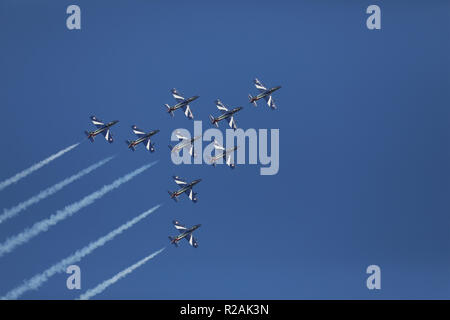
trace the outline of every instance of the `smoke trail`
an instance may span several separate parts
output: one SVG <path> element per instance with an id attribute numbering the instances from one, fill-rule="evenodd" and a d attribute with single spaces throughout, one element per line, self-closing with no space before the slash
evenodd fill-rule
<path id="1" fill-rule="evenodd" d="M 54 194 L 62 189 L 66 186 L 75 181 L 78 180 L 89 173 L 102 166 L 114 158 L 116 156 L 111 156 L 96 163 L 82 170 L 76 174 L 71 176 L 52 186 L 40 192 L 39 194 L 35 195 L 27 200 L 22 202 L 15 206 L 9 209 L 4 209 L 4 213 L 0 215 L 0 224 L 6 220 L 13 217 L 30 206 L 37 203 L 42 200 Z"/>
<path id="2" fill-rule="evenodd" d="M 87 255 L 91 253 L 96 249 L 103 246 L 108 242 L 112 240 L 118 235 L 125 231 L 158 209 L 162 205 L 157 205 L 136 217 L 100 238 L 90 243 L 81 249 L 77 250 L 76 252 L 55 264 L 43 272 L 34 276 L 28 280 L 24 281 L 24 283 L 9 292 L 4 296 L 0 298 L 1 300 L 10 299 L 16 299 L 29 290 L 35 290 L 55 274 L 65 272 L 67 267 L 79 261 Z"/>
<path id="3" fill-rule="evenodd" d="M 103 282 L 94 288 L 87 291 L 79 297 L 79 300 L 87 300 L 91 298 L 96 295 L 100 294 L 102 292 L 110 286 L 126 276 L 132 272 L 136 269 L 144 264 L 149 260 L 153 258 L 160 253 L 165 249 L 165 247 L 153 253 L 141 260 L 131 266 L 120 272 L 111 278 Z"/>
<path id="4" fill-rule="evenodd" d="M 59 222 L 71 216 L 83 208 L 95 202 L 109 192 L 119 187 L 124 183 L 129 181 L 155 164 L 156 162 L 145 165 L 126 175 L 116 180 L 112 183 L 104 186 L 100 189 L 78 201 L 65 207 L 64 209 L 59 210 L 48 218 L 40 221 L 36 223 L 31 227 L 14 236 L 9 238 L 2 244 L 0 244 L 0 257 L 13 250 L 18 246 L 25 243 L 42 232 L 47 231 L 50 227 L 55 225 Z"/>
<path id="5" fill-rule="evenodd" d="M 0 183 L 0 191 L 7 187 L 8 186 L 14 183 L 16 183 L 20 180 L 54 160 L 78 146 L 81 143 L 76 143 L 60 151 L 41 161 L 22 171 L 18 173 L 12 177 L 1 182 Z"/>

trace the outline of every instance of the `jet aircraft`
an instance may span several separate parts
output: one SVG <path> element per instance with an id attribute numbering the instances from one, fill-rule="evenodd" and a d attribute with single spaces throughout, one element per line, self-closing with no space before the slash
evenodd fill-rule
<path id="1" fill-rule="evenodd" d="M 86 135 L 91 142 L 94 142 L 94 137 L 101 133 L 109 143 L 113 143 L 113 138 L 111 133 L 110 132 L 110 128 L 114 125 L 119 122 L 118 120 L 112 121 L 106 124 L 94 116 L 91 116 L 90 118 L 92 122 L 97 128 L 96 130 L 90 132 L 86 131 L 85 132 Z"/>
<path id="2" fill-rule="evenodd" d="M 174 111 L 180 108 L 182 108 L 185 114 L 189 119 L 193 119 L 193 114 L 190 108 L 189 104 L 198 98 L 199 98 L 199 96 L 195 96 L 185 99 L 175 88 L 171 90 L 173 96 L 177 102 L 174 106 L 170 106 L 167 104 L 165 104 L 168 114 L 169 112 L 172 117 L 174 116 Z"/>
<path id="3" fill-rule="evenodd" d="M 154 135 L 160 131 L 161 130 L 154 130 L 147 133 L 140 129 L 135 125 L 134 124 L 131 128 L 138 138 L 135 140 L 131 140 L 133 141 L 126 140 L 126 143 L 131 150 L 135 151 L 137 145 L 141 143 L 145 143 L 145 147 L 148 151 L 153 152 L 155 151 L 154 144 L 154 142 L 152 145 L 150 138 Z"/>
<path id="4" fill-rule="evenodd" d="M 202 180 L 198 179 L 193 181 L 189 183 L 184 179 L 177 176 L 173 176 L 175 183 L 181 187 L 179 190 L 173 192 L 169 191 L 168 192 L 171 198 L 175 200 L 176 201 L 178 201 L 178 196 L 179 196 L 184 193 L 188 194 L 189 199 L 195 203 L 198 200 L 196 196 L 197 194 L 193 192 L 192 188 Z"/>
<path id="5" fill-rule="evenodd" d="M 200 138 L 201 138 L 201 135 L 190 138 L 184 136 L 179 132 L 177 130 L 176 135 L 180 142 L 174 146 L 169 145 L 169 150 L 170 148 L 171 152 L 176 153 L 180 152 L 183 148 L 190 147 L 189 149 L 189 153 L 192 157 L 196 156 L 195 152 L 194 151 L 194 142 Z"/>
<path id="6" fill-rule="evenodd" d="M 169 236 L 170 242 L 176 246 L 177 247 L 178 247 L 178 243 L 182 238 L 186 239 L 189 243 L 189 244 L 195 248 L 197 248 L 198 244 L 196 240 L 193 236 L 192 233 L 201 226 L 201 224 L 195 225 L 191 228 L 187 228 L 181 224 L 180 223 L 179 221 L 174 220 L 173 223 L 175 227 L 180 233 L 180 234 L 174 237 Z"/>
<path id="7" fill-rule="evenodd" d="M 231 160 L 231 156 L 230 154 L 237 150 L 238 146 L 235 146 L 231 148 L 226 149 L 220 144 L 215 140 L 214 141 L 214 147 L 216 150 L 220 150 L 224 151 L 220 154 L 210 158 L 210 162 L 214 167 L 219 159 L 225 158 L 226 159 L 226 163 L 231 169 L 235 169 L 235 165 Z"/>
<path id="8" fill-rule="evenodd" d="M 218 127 L 218 122 L 224 120 L 224 119 L 228 119 L 230 127 L 235 130 L 238 128 L 234 119 L 234 114 L 244 108 L 242 107 L 237 107 L 230 110 L 218 99 L 214 102 L 216 103 L 216 107 L 220 110 L 222 114 L 216 118 L 215 118 L 211 115 L 209 115 L 212 124 Z"/>
<path id="9" fill-rule="evenodd" d="M 253 97 L 250 93 L 249 96 L 250 103 L 252 103 L 256 108 L 257 104 L 256 101 L 257 101 L 263 98 L 266 100 L 267 104 L 270 108 L 275 109 L 277 108 L 274 101 L 272 97 L 272 93 L 281 88 L 281 86 L 278 86 L 268 89 L 257 79 L 255 79 L 254 82 L 255 86 L 260 92 L 257 96 Z"/>

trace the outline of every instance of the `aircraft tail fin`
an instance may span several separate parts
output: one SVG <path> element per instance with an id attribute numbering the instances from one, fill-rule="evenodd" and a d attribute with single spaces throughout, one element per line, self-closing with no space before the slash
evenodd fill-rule
<path id="1" fill-rule="evenodd" d="M 194 145 L 192 144 L 189 150 L 189 153 L 192 158 L 194 158 L 198 155 L 197 154 L 194 149 Z"/>
<path id="2" fill-rule="evenodd" d="M 218 129 L 218 126 L 219 128 L 218 123 L 215 118 L 211 115 L 209 115 L 210 120 L 212 124 L 216 126 Z"/>
<path id="3" fill-rule="evenodd" d="M 170 113 L 171 116 L 174 117 L 174 115 L 173 111 L 169 105 L 167 104 L 165 104 L 166 109 L 167 107 L 167 112 Z"/>
<path id="4" fill-rule="evenodd" d="M 252 95 L 250 94 L 248 95 L 249 99 L 250 103 L 252 103 L 256 108 L 257 104 L 256 101 Z"/>
<path id="5" fill-rule="evenodd" d="M 127 140 L 125 142 L 129 148 L 133 151 L 135 151 L 135 147 L 131 145 L 131 141 Z"/>
<path id="6" fill-rule="evenodd" d="M 206 156 L 205 160 L 211 165 L 213 165 L 215 167 L 216 164 L 212 157 L 208 156 Z"/>
<path id="7" fill-rule="evenodd" d="M 174 247 L 178 247 L 178 245 L 176 241 L 173 240 L 175 239 L 170 236 L 167 237 L 170 239 L 171 243 L 172 243 L 176 246 Z"/>
<path id="8" fill-rule="evenodd" d="M 93 137 L 88 131 L 84 131 L 85 134 L 91 142 L 94 142 L 94 138 Z"/>
<path id="9" fill-rule="evenodd" d="M 168 192 L 172 199 L 176 202 L 178 202 L 178 199 L 175 195 L 174 197 L 174 193 L 170 191 L 168 191 Z"/>

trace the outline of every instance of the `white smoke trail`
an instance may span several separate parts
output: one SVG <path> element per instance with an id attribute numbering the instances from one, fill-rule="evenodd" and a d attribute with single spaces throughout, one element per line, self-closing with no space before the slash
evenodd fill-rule
<path id="1" fill-rule="evenodd" d="M 59 210 L 48 218 L 35 223 L 31 228 L 26 229 L 20 233 L 7 239 L 4 243 L 0 244 L 0 257 L 9 252 L 13 251 L 18 246 L 25 243 L 42 232 L 46 231 L 51 227 L 55 225 L 59 222 L 71 216 L 83 208 L 95 202 L 109 192 L 119 187 L 124 183 L 129 181 L 146 170 L 148 169 L 156 163 L 156 160 L 155 162 L 145 165 L 126 175 L 116 180 L 112 183 L 104 186 L 100 189 L 78 201 L 63 208 L 65 209 Z"/>
<path id="2" fill-rule="evenodd" d="M 43 272 L 32 277 L 19 286 L 9 292 L 4 296 L 0 298 L 2 300 L 13 299 L 17 299 L 26 292 L 30 290 L 36 290 L 51 277 L 55 274 L 65 272 L 67 267 L 79 261 L 86 256 L 91 253 L 96 249 L 103 246 L 108 242 L 112 240 L 118 235 L 122 233 L 158 209 L 162 205 L 157 205 L 136 217 L 100 238 L 90 243 L 81 249 L 77 250 L 76 252 L 55 264 Z"/>
<path id="3" fill-rule="evenodd" d="M 0 224 L 6 220 L 13 217 L 30 206 L 37 203 L 42 200 L 54 194 L 62 189 L 66 186 L 75 181 L 78 180 L 89 173 L 102 166 L 114 158 L 116 156 L 111 156 L 96 163 L 80 171 L 76 174 L 71 176 L 48 188 L 35 195 L 27 200 L 22 202 L 15 206 L 9 209 L 4 209 L 4 213 L 0 215 Z"/>
<path id="4" fill-rule="evenodd" d="M 157 251 L 144 258 L 131 266 L 120 272 L 111 278 L 103 282 L 94 288 L 87 290 L 84 294 L 80 295 L 79 300 L 87 300 L 91 298 L 96 295 L 100 294 L 102 292 L 110 286 L 126 276 L 132 272 L 136 269 L 144 264 L 149 260 L 153 258 L 160 253 L 165 249 L 165 247 Z"/>
<path id="5" fill-rule="evenodd" d="M 8 186 L 14 183 L 16 183 L 20 180 L 54 160 L 78 146 L 81 143 L 76 143 L 60 151 L 41 161 L 22 171 L 18 173 L 12 177 L 0 182 L 0 191 L 7 187 Z"/>

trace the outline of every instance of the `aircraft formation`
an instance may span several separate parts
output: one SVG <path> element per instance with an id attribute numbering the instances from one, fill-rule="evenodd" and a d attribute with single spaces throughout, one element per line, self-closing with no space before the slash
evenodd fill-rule
<path id="1" fill-rule="evenodd" d="M 158 133 L 159 129 L 146 132 L 134 125 L 130 128 L 137 137 L 135 140 L 126 140 L 127 147 L 134 152 L 139 144 L 143 145 L 148 152 L 155 152 L 155 144 L 151 142 L 151 137 Z M 212 125 L 219 127 L 219 122 L 223 120 L 227 121 L 230 128 L 237 130 L 235 115 L 244 108 L 241 107 L 230 108 L 226 106 L 218 99 L 215 102 L 217 108 L 221 114 L 216 117 L 209 115 L 210 120 Z M 193 96 L 189 98 L 184 98 L 183 95 L 174 88 L 170 91 L 177 103 L 172 106 L 165 104 L 168 113 L 173 117 L 175 111 L 181 108 L 188 119 L 193 119 L 194 117 L 190 104 L 199 98 L 199 96 Z M 198 201 L 197 195 L 192 188 L 202 180 L 198 179 L 189 182 L 185 179 L 178 176 L 173 176 L 174 182 L 178 185 L 179 189 L 175 191 L 168 191 L 170 198 L 177 202 L 179 195 L 186 194 L 191 201 L 195 203 Z M 102 134 L 107 142 L 111 143 L 114 141 L 111 131 L 112 127 L 120 121 L 117 120 L 106 123 L 102 121 L 95 116 L 90 117 L 92 124 L 97 128 L 92 131 L 84 131 L 87 137 L 92 143 L 97 135 Z M 267 89 L 258 79 L 254 79 L 254 85 L 259 92 L 256 96 L 248 95 L 250 103 L 257 107 L 257 100 L 264 99 L 269 107 L 273 110 L 277 108 L 272 95 L 276 91 L 282 87 L 278 86 Z M 174 237 L 169 236 L 170 242 L 176 246 L 181 239 L 186 238 L 190 245 L 197 249 L 198 244 L 192 234 L 196 230 L 202 225 L 198 224 L 190 228 L 185 227 L 178 221 L 173 221 L 174 227 L 181 233 Z M 210 164 L 215 166 L 217 161 L 223 158 L 225 162 L 231 169 L 235 169 L 235 164 L 231 160 L 231 155 L 239 146 L 226 149 L 214 139 L 214 147 L 216 151 L 221 151 L 223 152 L 209 159 Z M 189 152 L 190 156 L 195 157 L 194 144 L 201 136 L 190 138 L 185 137 L 178 132 L 175 133 L 180 142 L 174 146 L 169 145 L 170 152 L 178 153 L 185 148 L 189 148 Z"/>

